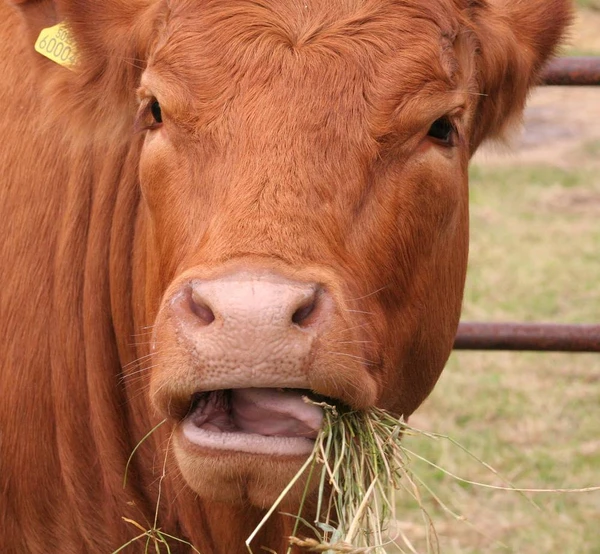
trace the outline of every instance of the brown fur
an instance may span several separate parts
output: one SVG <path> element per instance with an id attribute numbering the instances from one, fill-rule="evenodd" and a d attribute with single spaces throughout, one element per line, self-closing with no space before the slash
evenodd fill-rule
<path id="1" fill-rule="evenodd" d="M 162 383 L 175 396 L 177 380 L 189 376 L 186 353 L 174 348 L 160 305 L 189 273 L 211 275 L 242 264 L 269 266 L 292 277 L 324 282 L 337 300 L 336 318 L 315 358 L 311 379 L 315 389 L 357 406 L 377 404 L 409 416 L 430 392 L 449 354 L 460 311 L 468 241 L 467 162 L 484 137 L 497 136 L 521 114 L 527 93 L 570 19 L 567 0 L 314 0 L 94 1 L 42 0 L 1 3 L 0 90 L 3 183 L 0 188 L 0 361 L 0 549 L 4 554 L 109 553 L 138 533 L 122 516 L 147 524 L 154 516 L 158 482 L 173 421 L 139 447 L 125 489 L 122 485 L 125 463 L 138 440 L 161 419 L 147 392 Z M 238 487 L 240 501 L 225 504 L 198 497 L 183 481 L 171 456 L 159 512 L 159 527 L 193 542 L 203 554 L 244 552 L 243 541 L 263 515 L 260 505 L 273 495 L 262 472 L 279 487 L 296 466 L 281 460 L 265 461 L 249 456 L 216 461 L 218 487 Z M 79 68 L 71 73 L 36 54 L 32 47 L 40 28 L 67 19 L 82 53 Z M 133 133 L 137 91 L 144 68 L 148 67 L 140 94 L 159 97 L 165 122 L 161 130 Z M 425 136 L 432 121 L 450 112 L 461 135 L 456 147 L 440 147 Z M 289 523 L 276 515 L 256 542 L 282 552 Z M 158 354 L 150 357 L 149 341 L 157 340 Z M 143 540 L 126 551 L 143 552 Z M 173 542 L 172 552 L 188 550 Z"/>

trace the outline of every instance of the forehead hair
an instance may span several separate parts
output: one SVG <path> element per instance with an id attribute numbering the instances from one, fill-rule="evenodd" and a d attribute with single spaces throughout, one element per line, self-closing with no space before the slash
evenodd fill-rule
<path id="1" fill-rule="evenodd" d="M 408 98 L 455 90 L 460 84 L 460 67 L 452 45 L 461 31 L 460 13 L 451 0 L 281 0 L 277 1 L 243 0 L 221 1 L 171 0 L 160 39 L 149 64 L 150 72 L 161 83 L 168 83 L 168 92 L 188 110 L 194 106 L 202 108 L 206 113 L 217 106 L 221 109 L 242 91 L 258 94 L 264 84 L 279 80 L 286 81 L 291 92 L 294 88 L 317 88 L 322 95 L 331 94 L 333 103 L 340 94 L 352 89 L 382 112 L 391 111 Z"/>

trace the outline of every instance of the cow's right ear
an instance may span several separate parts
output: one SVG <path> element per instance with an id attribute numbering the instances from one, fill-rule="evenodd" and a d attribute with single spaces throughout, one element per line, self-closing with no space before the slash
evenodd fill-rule
<path id="1" fill-rule="evenodd" d="M 162 3 L 156 0 L 4 0 L 19 12 L 31 34 L 32 45 L 35 42 L 43 29 L 65 22 L 71 32 L 76 43 L 86 46 L 97 56 L 112 55 L 116 52 L 124 53 L 136 48 L 143 49 L 143 43 L 149 40 L 149 30 L 146 24 L 160 8 Z M 85 48 L 77 49 L 82 55 L 86 55 Z"/>
<path id="2" fill-rule="evenodd" d="M 111 136 L 131 127 L 135 104 L 135 93 L 150 47 L 154 43 L 158 27 L 164 19 L 168 4 L 160 0 L 6 0 L 19 13 L 30 33 L 29 42 L 32 50 L 41 53 L 36 58 L 46 71 L 53 73 L 52 78 L 45 81 L 47 87 L 54 87 L 57 96 L 68 93 L 70 102 L 64 103 L 65 114 L 72 118 L 79 117 L 79 125 L 83 128 L 88 125 L 95 130 L 96 136 L 101 136 L 104 130 Z M 57 40 L 67 41 L 74 55 L 70 58 L 57 60 L 56 50 L 46 53 L 40 51 L 44 37 L 42 31 L 60 23 L 65 25 L 54 30 Z M 74 71 L 58 70 L 59 66 L 66 66 Z M 96 108 L 100 102 L 104 107 L 103 111 Z M 46 51 L 52 40 L 47 40 Z M 97 118 L 89 117 L 95 113 Z"/>
<path id="3" fill-rule="evenodd" d="M 474 151 L 483 139 L 498 137 L 513 120 L 521 115 L 529 89 L 537 83 L 540 71 L 549 57 L 553 55 L 572 17 L 572 0 L 468 0 L 470 19 L 478 42 L 477 69 L 476 73 L 481 95 L 475 119 L 475 126 L 470 149 Z"/>

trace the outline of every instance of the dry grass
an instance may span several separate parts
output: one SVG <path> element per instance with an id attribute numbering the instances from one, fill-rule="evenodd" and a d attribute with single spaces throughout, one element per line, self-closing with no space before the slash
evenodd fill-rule
<path id="1" fill-rule="evenodd" d="M 125 517 L 121 518 L 133 527 L 138 534 L 112 552 L 112 554 L 117 554 L 122 552 L 135 543 L 140 548 L 140 541 L 144 546 L 143 554 L 171 554 L 171 544 L 175 543 L 179 543 L 187 546 L 191 553 L 201 554 L 192 544 L 185 540 L 165 532 L 158 525 L 158 515 L 162 494 L 162 484 L 166 474 L 167 461 L 170 451 L 170 443 L 172 436 L 171 432 L 162 467 L 162 471 L 158 481 L 158 495 L 155 508 L 154 518 L 152 524 L 148 522 L 142 524 L 135 520 Z M 123 487 L 125 488 L 127 480 L 129 466 L 136 452 L 142 443 L 168 420 L 164 419 L 151 429 L 136 445 L 132 451 L 127 462 L 123 479 Z"/>
<path id="2" fill-rule="evenodd" d="M 340 411 L 324 403 L 325 422 L 312 454 L 246 542 L 249 552 L 254 537 L 298 480 L 306 479 L 305 499 L 310 482 L 318 485 L 317 519 L 308 521 L 303 512 L 304 499 L 297 514 L 286 514 L 297 521 L 289 543 L 308 551 L 330 554 L 383 554 L 387 552 L 435 554 L 448 551 L 444 539 L 448 536 L 459 537 L 448 523 L 449 517 L 475 536 L 478 546 L 484 538 L 492 547 L 510 551 L 511 547 L 498 533 L 503 530 L 515 534 L 515 527 L 491 513 L 486 521 L 491 529 L 484 529 L 479 521 L 463 514 L 462 501 L 488 499 L 498 495 L 499 506 L 508 499 L 537 513 L 543 513 L 542 505 L 529 498 L 532 493 L 560 499 L 559 505 L 563 506 L 567 496 L 600 494 L 600 484 L 589 486 L 565 479 L 559 468 L 550 467 L 547 458 L 531 470 L 523 467 L 522 458 L 513 452 L 503 453 L 498 463 L 512 473 L 503 475 L 481 459 L 497 458 L 503 439 L 531 453 L 535 441 L 542 449 L 546 444 L 538 439 L 543 429 L 522 427 L 518 431 L 523 439 L 517 441 L 507 426 L 512 413 L 489 414 L 486 406 L 477 417 L 478 426 L 468 419 L 460 420 L 463 397 L 457 396 L 457 402 L 449 409 L 458 416 L 462 430 L 479 428 L 480 436 L 468 449 L 447 436 L 418 430 L 382 410 L 372 409 L 366 412 Z M 412 520 L 394 520 L 396 503 L 409 514 Z M 498 427 L 506 436 L 494 441 L 487 431 Z M 591 454 L 598 444 L 587 444 L 584 452 Z M 553 552 L 554 543 L 547 540 L 549 547 L 543 552 Z M 460 547 L 455 552 L 480 552 Z M 540 541 L 534 536 L 530 542 L 537 548 Z M 517 460 L 521 466 L 515 471 L 511 465 Z M 459 387 L 466 390 L 470 387 L 462 380 Z M 523 542 L 514 552 L 522 552 Z M 307 529 L 312 529 L 313 536 L 307 536 Z M 576 552 L 584 552 L 580 543 Z M 572 505 L 583 504 L 578 498 Z M 552 432 L 559 433 L 564 429 L 558 428 Z M 466 540 L 473 541 L 467 533 Z"/>
<path id="3" fill-rule="evenodd" d="M 286 514 L 296 520 L 287 554 L 291 553 L 291 544 L 315 552 L 358 554 L 385 554 L 386 547 L 395 542 L 388 535 L 388 524 L 395 514 L 395 492 L 402 488 L 417 501 L 421 496 L 417 483 L 408 469 L 410 456 L 401 442 L 402 435 L 417 432 L 387 412 L 374 408 L 366 412 L 349 410 L 319 402 L 324 412 L 324 422 L 311 455 L 274 504 L 246 542 L 249 551 L 253 552 L 250 546 L 254 537 L 295 484 L 302 479 L 307 480 L 304 494 L 297 514 Z M 316 485 L 316 519 L 309 521 L 303 510 L 309 489 Z M 427 551 L 438 551 L 433 531 L 426 534 Z M 426 513 L 422 511 L 427 529 L 431 530 L 431 523 Z M 311 529 L 314 536 L 307 536 L 301 529 Z M 405 545 L 413 552 L 409 541 L 404 540 Z"/>

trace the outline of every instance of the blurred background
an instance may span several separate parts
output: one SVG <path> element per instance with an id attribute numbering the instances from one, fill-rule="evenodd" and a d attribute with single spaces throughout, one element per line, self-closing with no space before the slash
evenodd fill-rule
<path id="1" fill-rule="evenodd" d="M 508 146 L 487 146 L 476 155 L 471 168 L 471 249 L 463 319 L 479 321 L 541 321 L 561 323 L 600 323 L 600 87 L 542 87 L 532 93 L 522 129 L 512 137 Z M 410 420 L 412 426 L 452 437 L 515 486 L 525 488 L 580 488 L 600 485 L 600 357 L 596 354 L 465 352 L 454 352 L 433 394 Z M 438 498 L 424 492 L 422 501 L 434 523 L 442 554 L 508 553 L 531 554 L 600 554 L 600 491 L 580 493 L 526 493 L 493 490 L 459 482 L 441 471 L 415 459 L 412 468 Z M 448 471 L 470 480 L 499 485 L 505 482 L 450 442 L 407 436 L 404 445 Z M 600 0 L 579 0 L 577 21 L 562 56 L 600 56 Z M 395 526 L 405 532 L 418 552 L 428 552 L 424 521 L 414 501 L 402 495 Z"/>

